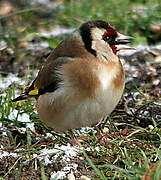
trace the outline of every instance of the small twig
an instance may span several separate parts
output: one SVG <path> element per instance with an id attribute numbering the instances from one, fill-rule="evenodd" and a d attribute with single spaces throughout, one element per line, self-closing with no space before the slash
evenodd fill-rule
<path id="1" fill-rule="evenodd" d="M 13 165 L 3 177 L 6 177 L 16 165 L 18 162 L 22 157 L 19 157 Z"/>
<path id="2" fill-rule="evenodd" d="M 134 135 L 134 134 L 138 134 L 136 133 L 143 131 L 140 129 L 135 131 L 134 131 L 130 134 L 127 136 L 125 137 L 128 138 Z"/>

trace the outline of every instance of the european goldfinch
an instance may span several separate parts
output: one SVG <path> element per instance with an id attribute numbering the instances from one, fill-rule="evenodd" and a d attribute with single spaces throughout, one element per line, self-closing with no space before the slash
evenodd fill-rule
<path id="1" fill-rule="evenodd" d="M 72 129 L 93 125 L 100 121 L 105 116 L 110 114 L 118 103 L 123 93 L 125 81 L 124 71 L 121 63 L 117 55 L 118 47 L 119 44 L 124 44 L 129 43 L 131 38 L 129 36 L 125 36 L 119 33 L 110 25 L 106 22 L 99 20 L 87 22 L 81 25 L 79 29 L 68 38 L 64 40 L 53 50 L 40 70 L 36 78 L 28 89 L 21 95 L 12 101 L 17 101 L 33 97 L 35 97 L 37 101 L 37 111 L 40 118 L 47 126 L 52 127 L 55 131 L 62 132 Z"/>

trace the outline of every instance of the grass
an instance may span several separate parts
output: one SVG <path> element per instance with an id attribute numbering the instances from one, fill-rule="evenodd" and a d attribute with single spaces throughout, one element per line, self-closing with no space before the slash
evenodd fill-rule
<path id="1" fill-rule="evenodd" d="M 102 0 L 99 4 L 97 0 L 93 0 L 89 1 L 83 0 L 79 1 L 71 0 L 69 1 L 65 1 L 62 6 L 59 6 L 56 10 L 51 13 L 47 17 L 39 16 L 42 9 L 41 7 L 34 8 L 28 7 L 23 9 L 19 9 L 16 11 L 6 15 L 0 16 L 0 19 L 4 21 L 11 20 L 10 25 L 8 26 L 1 26 L 0 29 L 3 32 L 8 31 L 0 35 L 4 40 L 6 40 L 9 46 L 16 49 L 17 45 L 17 41 L 20 41 L 30 34 L 37 33 L 39 28 L 50 28 L 55 25 L 58 24 L 62 25 L 66 27 L 79 27 L 80 23 L 90 20 L 95 19 L 99 19 L 107 21 L 111 24 L 114 25 L 117 30 L 134 37 L 133 44 L 144 43 L 153 43 L 147 40 L 153 36 L 150 26 L 154 24 L 159 25 L 161 16 L 161 2 L 158 0 L 150 1 L 152 0 L 143 1 L 145 0 L 140 1 L 134 0 L 136 1 L 131 2 L 131 0 L 116 0 L 118 1 L 110 0 Z M 18 25 L 12 25 L 12 20 Z"/>
<path id="2" fill-rule="evenodd" d="M 97 178 L 102 180 L 114 178 L 115 179 L 119 178 L 120 179 L 139 180 L 143 176 L 145 172 L 153 161 L 155 162 L 157 158 L 160 164 L 161 158 L 161 151 L 159 150 L 161 139 L 161 135 L 160 130 L 156 122 L 154 120 L 154 129 L 148 131 L 146 128 L 136 127 L 134 126 L 130 131 L 132 132 L 121 132 L 111 121 L 108 127 L 111 133 L 105 135 L 104 139 L 99 139 L 94 135 L 88 134 L 91 140 L 83 141 L 81 144 L 82 147 L 86 147 L 87 145 L 93 149 L 91 150 L 83 150 L 83 155 L 87 162 L 86 166 L 93 169 L 96 174 Z M 17 137 L 22 134 L 17 134 L 17 136 L 14 136 L 12 131 L 8 131 L 8 136 L 10 140 L 10 144 L 17 149 L 17 147 L 23 147 L 24 149 L 20 153 L 31 162 L 35 161 L 32 157 L 34 153 L 39 153 L 42 147 L 40 146 L 33 146 L 33 140 L 35 139 L 35 135 L 31 131 L 27 131 L 23 138 Z M 1 104 L 3 117 L 2 115 L 1 120 L 7 119 L 8 115 L 12 112 L 13 108 L 17 108 L 20 109 L 20 113 L 26 113 L 31 114 L 32 117 L 36 116 L 36 114 L 32 112 L 31 102 L 24 102 L 20 105 L 11 104 L 10 100 L 14 97 L 14 89 L 11 88 L 6 90 L 6 96 L 2 98 L 2 102 L 6 102 Z M 41 177 L 42 179 L 46 179 L 45 168 L 42 164 L 40 167 Z M 160 179 L 158 179 L 160 172 L 159 168 L 155 170 L 153 175 L 155 180 Z M 16 120 L 12 122 L 18 127 L 22 127 L 24 123 L 17 122 Z M 38 123 L 35 123 L 35 127 L 44 129 L 44 127 Z M 16 168 L 17 160 L 11 169 Z M 45 137 L 42 141 L 49 142 Z M 95 147 L 99 148 L 99 151 L 95 150 Z M 53 141 L 50 138 L 50 142 L 55 142 Z M 56 139 L 56 143 L 60 143 Z M 54 147 L 54 143 L 50 148 Z M 19 171 L 20 171 L 22 167 L 19 167 Z"/>
<path id="3" fill-rule="evenodd" d="M 137 180 L 141 179 L 145 173 L 151 166 L 152 163 L 158 163 L 154 171 L 152 172 L 153 180 L 159 180 L 160 176 L 161 158 L 161 134 L 160 105 L 155 103 L 161 100 L 159 91 L 150 92 L 160 87 L 151 85 L 147 87 L 152 81 L 149 77 L 154 75 L 148 74 L 152 71 L 145 71 L 143 75 L 147 72 L 148 76 L 142 77 L 142 74 L 137 77 L 141 82 L 137 84 L 135 81 L 130 84 L 130 88 L 127 88 L 123 97 L 120 103 L 114 112 L 108 118 L 105 126 L 109 132 L 102 137 L 94 131 L 89 130 L 85 136 L 75 131 L 73 132 L 80 142 L 80 153 L 73 161 L 80 164 L 75 176 L 80 177 L 83 173 L 93 179 Z M 52 29 L 57 24 L 67 27 L 77 27 L 83 22 L 88 20 L 97 19 L 105 20 L 116 27 L 120 32 L 134 36 L 133 44 L 144 43 L 151 43 L 147 38 L 153 36 L 150 27 L 153 24 L 159 25 L 161 16 L 161 1 L 157 0 L 153 1 L 149 0 L 145 1 L 116 0 L 104 0 L 100 1 L 94 0 L 88 1 L 84 0 L 78 1 L 71 0 L 69 1 L 64 1 L 63 5 L 45 17 L 41 15 L 41 9 L 29 7 L 23 8 L 20 7 L 9 14 L 0 16 L 2 26 L 0 26 L 0 38 L 4 40 L 7 44 L 7 48 L 1 52 L 0 59 L 2 75 L 10 73 L 18 73 L 19 77 L 25 77 L 25 79 L 33 79 L 36 75 L 32 72 L 39 67 L 43 61 L 42 57 L 46 57 L 52 48 L 56 46 L 63 36 L 55 37 L 46 37 L 42 36 L 38 33 L 41 28 L 48 30 Z M 60 163 L 60 159 L 63 153 L 55 160 L 59 167 L 46 166 L 35 157 L 35 154 L 40 155 L 42 149 L 46 148 L 53 149 L 56 144 L 61 145 L 66 145 L 70 139 L 70 134 L 65 134 L 63 138 L 59 136 L 52 138 L 46 137 L 46 133 L 52 133 L 52 130 L 41 123 L 38 117 L 34 106 L 35 102 L 31 100 L 18 103 L 12 103 L 11 100 L 15 97 L 15 93 L 17 89 L 21 92 L 25 88 L 13 85 L 2 91 L 3 95 L 0 98 L 0 122 L 2 127 L 7 128 L 7 136 L 0 136 L 3 147 L 1 149 L 9 152 L 18 153 L 21 157 L 17 159 L 11 158 L 5 158 L 0 160 L 0 179 L 11 178 L 21 179 L 21 176 L 35 178 L 45 180 L 49 178 L 51 172 L 60 170 L 64 166 Z M 44 50 L 27 50 L 21 43 L 33 43 L 36 42 L 47 42 L 50 46 Z M 26 113 L 34 123 L 35 129 L 35 133 L 27 128 L 27 123 L 18 121 L 18 117 Z M 11 121 L 9 116 L 15 108 L 18 112 L 17 116 Z M 150 64 L 155 69 L 159 76 L 160 71 L 158 65 Z M 143 64 L 145 70 L 148 69 L 147 63 Z M 136 92 L 139 94 L 137 98 L 133 96 Z M 22 128 L 26 128 L 26 132 L 21 132 Z M 13 67 L 23 67 L 18 70 Z M 155 43 L 159 42 L 159 39 L 155 39 Z"/>
<path id="4" fill-rule="evenodd" d="M 97 19 L 101 19 L 107 21 L 111 24 L 115 24 L 114 25 L 118 30 L 123 32 L 124 33 L 131 35 L 135 38 L 135 42 L 133 43 L 137 43 L 141 41 L 142 39 L 145 43 L 146 38 L 150 35 L 151 32 L 150 25 L 154 23 L 155 24 L 159 23 L 160 25 L 161 12 L 160 14 L 161 8 L 161 2 L 157 0 L 153 1 L 153 2 L 149 0 L 147 1 L 135 1 L 131 2 L 130 0 L 117 0 L 119 1 L 108 0 L 110 1 L 102 0 L 99 4 L 97 0 L 85 1 L 87 0 L 77 1 L 71 0 L 70 2 L 66 2 L 65 6 L 60 8 L 59 13 L 58 11 L 58 16 L 56 16 L 56 22 L 68 26 L 74 25 L 77 26 L 81 23 L 88 20 Z M 145 40 L 143 38 L 144 36 Z"/>
<path id="5" fill-rule="evenodd" d="M 80 147 L 84 147 L 84 150 L 82 152 L 83 157 L 87 162 L 83 165 L 88 169 L 95 172 L 95 179 L 99 179 L 103 180 L 108 179 L 120 179 L 139 180 L 144 174 L 149 167 L 151 163 L 156 161 L 161 162 L 161 153 L 160 149 L 161 139 L 161 133 L 157 123 L 154 119 L 153 122 L 153 129 L 149 129 L 133 126 L 129 129 L 120 130 L 111 120 L 108 126 L 110 133 L 104 135 L 104 138 L 100 138 L 94 134 L 89 133 L 87 136 L 89 139 L 81 141 Z M 44 126 L 37 122 L 37 115 L 33 112 L 32 107 L 32 102 L 22 102 L 20 106 L 19 102 L 18 104 L 11 103 L 11 100 L 14 96 L 14 88 L 10 88 L 6 90 L 6 96 L 2 97 L 1 102 L 2 111 L 2 115 L 0 121 L 5 125 L 10 123 L 18 128 L 24 127 L 25 123 L 19 122 L 15 119 L 12 123 L 7 120 L 8 115 L 15 109 L 19 109 L 19 114 L 24 113 L 30 114 L 32 121 L 35 122 L 35 128 L 37 129 L 36 133 L 44 133 L 48 131 Z M 26 159 L 31 163 L 34 162 L 33 154 L 39 154 L 43 146 L 40 145 L 36 146 L 33 143 L 36 138 L 32 131 L 29 130 L 28 129 L 24 135 L 17 131 L 17 135 L 11 128 L 7 134 L 10 144 L 13 148 L 13 152 L 17 152 L 16 149 L 19 148 L 24 148 L 19 153 L 23 156 L 23 160 Z M 13 165 L 7 173 L 6 176 L 15 168 L 16 170 L 18 167 L 18 172 L 17 176 L 20 176 L 23 165 L 21 163 L 22 159 L 18 159 Z M 54 143 L 61 143 L 61 139 L 54 140 L 42 137 L 39 141 L 43 142 L 47 144 L 51 144 L 49 148 L 54 148 Z M 43 180 L 47 178 L 45 171 L 45 166 L 40 163 L 40 175 Z M 160 168 L 156 168 L 155 172 L 153 174 L 155 180 L 157 180 L 160 175 Z M 82 137 L 76 133 L 77 139 Z M 85 150 L 87 146 L 91 148 L 90 150 Z M 22 165 L 22 166 L 18 166 L 18 162 Z"/>

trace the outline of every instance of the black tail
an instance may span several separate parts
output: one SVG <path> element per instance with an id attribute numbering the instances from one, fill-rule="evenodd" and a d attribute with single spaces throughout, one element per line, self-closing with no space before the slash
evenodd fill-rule
<path id="1" fill-rule="evenodd" d="M 23 100 L 28 99 L 30 96 L 26 94 L 22 94 L 16 98 L 11 101 L 14 102 L 15 102 Z"/>

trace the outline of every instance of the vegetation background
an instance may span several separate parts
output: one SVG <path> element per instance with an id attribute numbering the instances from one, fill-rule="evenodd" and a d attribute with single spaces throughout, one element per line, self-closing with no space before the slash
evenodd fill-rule
<path id="1" fill-rule="evenodd" d="M 100 0 L 30 0 L 0 0 L 0 180 L 8 180 L 20 179 L 24 180 L 69 179 L 99 179 L 104 180 L 108 179 L 121 180 L 151 180 L 161 180 L 161 77 L 161 0 Z M 12 104 L 11 100 L 23 91 L 26 85 L 33 80 L 42 64 L 53 48 L 83 22 L 94 19 L 99 19 L 107 21 L 115 27 L 120 32 L 134 37 L 132 44 L 136 49 L 135 51 L 124 52 L 120 53 L 120 58 L 122 59 L 126 73 L 126 88 L 123 97 L 119 104 L 109 117 L 97 126 L 103 131 L 101 136 L 92 128 L 78 130 L 72 131 L 80 143 L 79 147 L 71 146 L 71 138 L 69 134 L 57 135 L 50 129 L 42 124 L 37 116 L 35 109 L 35 101 L 31 100 Z"/>

